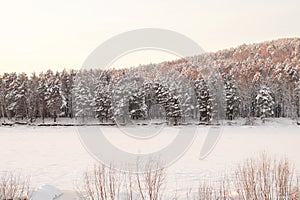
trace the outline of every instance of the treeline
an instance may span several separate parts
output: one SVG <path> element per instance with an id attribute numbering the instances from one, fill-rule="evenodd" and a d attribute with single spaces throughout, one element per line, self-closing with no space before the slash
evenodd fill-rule
<path id="1" fill-rule="evenodd" d="M 187 58 L 171 62 L 145 65 L 134 68 L 118 70 L 102 70 L 98 69 L 88 70 L 64 70 L 60 72 L 54 72 L 50 70 L 37 74 L 28 75 L 24 73 L 5 73 L 0 76 L 0 116 L 13 120 L 26 120 L 33 122 L 37 119 L 52 118 L 55 122 L 59 117 L 72 118 L 83 121 L 96 117 L 101 122 L 115 122 L 127 124 L 134 120 L 162 119 L 172 124 L 177 124 L 197 120 L 203 123 L 212 123 L 225 118 L 231 120 L 240 117 L 248 118 L 257 117 L 264 119 L 270 117 L 288 117 L 295 118 L 300 116 L 300 84 L 299 77 L 300 43 L 299 39 L 285 39 L 251 45 L 243 45 L 237 48 Z"/>

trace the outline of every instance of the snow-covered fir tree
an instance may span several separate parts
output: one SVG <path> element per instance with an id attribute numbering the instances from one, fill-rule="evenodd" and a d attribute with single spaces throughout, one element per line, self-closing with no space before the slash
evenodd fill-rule
<path id="1" fill-rule="evenodd" d="M 107 121 L 105 122 L 112 121 L 113 119 L 113 114 L 112 99 L 112 95 L 110 79 L 110 75 L 105 72 L 103 72 L 100 77 L 98 81 L 98 85 L 96 87 L 96 93 L 94 99 L 95 103 L 95 107 L 96 117 L 97 118 L 102 122 Z"/>
<path id="2" fill-rule="evenodd" d="M 0 111 L 1 118 L 4 118 L 4 123 L 5 121 L 5 96 L 4 89 L 5 91 L 4 87 L 5 89 L 4 78 L 2 77 L 0 77 L 0 109 L 1 113 Z"/>
<path id="3" fill-rule="evenodd" d="M 211 119 L 212 115 L 212 98 L 210 94 L 209 88 L 207 83 L 201 75 L 195 82 L 194 84 L 194 88 L 197 101 L 197 107 L 199 111 L 199 121 L 208 123 Z"/>
<path id="4" fill-rule="evenodd" d="M 224 82 L 222 77 L 218 72 L 214 72 L 209 76 L 208 81 L 209 88 L 212 101 L 212 114 L 211 118 L 213 124 L 214 123 L 218 124 L 220 122 L 218 121 L 226 118 L 226 108 L 225 110 L 226 104 L 226 100 L 224 86 Z"/>
<path id="5" fill-rule="evenodd" d="M 58 74 L 56 74 L 52 79 L 50 84 L 48 85 L 47 92 L 48 96 L 47 101 L 47 106 L 49 109 L 50 116 L 53 118 L 54 122 L 56 122 L 57 117 L 61 115 L 61 111 L 62 105 L 63 100 L 61 94 L 61 85 Z"/>
<path id="6" fill-rule="evenodd" d="M 28 96 L 27 100 L 28 104 L 28 116 L 30 123 L 34 122 L 38 116 L 39 111 L 38 109 L 40 105 L 39 103 L 38 92 L 38 78 L 35 73 L 33 73 L 30 78 L 28 85 L 29 89 L 28 92 Z"/>
<path id="7" fill-rule="evenodd" d="M 171 123 L 174 123 L 174 125 L 178 125 L 178 123 L 181 117 L 181 112 L 180 103 L 177 96 L 173 95 L 170 95 L 168 101 L 167 99 L 167 103 L 166 114 Z"/>
<path id="8" fill-rule="evenodd" d="M 5 80 L 5 98 L 6 112 L 8 119 L 10 119 L 15 116 L 16 102 L 16 98 L 18 87 L 17 74 L 15 73 L 11 73 L 9 76 L 8 74 Z"/>
<path id="9" fill-rule="evenodd" d="M 26 74 L 24 73 L 22 73 L 18 75 L 15 84 L 16 82 L 15 95 L 15 117 L 22 120 L 27 117 L 27 100 L 28 78 Z"/>
<path id="10" fill-rule="evenodd" d="M 62 106 L 62 112 L 64 112 L 64 116 L 72 118 L 73 117 L 72 108 L 72 97 L 73 83 L 73 79 L 75 75 L 74 69 L 69 72 L 67 70 L 63 70 L 61 73 L 60 77 L 61 81 L 61 88 Z"/>
<path id="11" fill-rule="evenodd" d="M 47 118 L 46 113 L 46 94 L 47 90 L 46 79 L 43 73 L 41 73 L 39 74 L 38 83 L 38 87 L 37 89 L 38 93 L 38 97 L 39 105 L 40 105 L 38 109 L 39 109 L 40 117 L 41 115 L 42 119 L 43 123 L 46 116 Z"/>
<path id="12" fill-rule="evenodd" d="M 274 104 L 273 97 L 272 98 L 272 93 L 269 87 L 265 86 L 262 86 L 258 93 L 256 97 L 258 113 L 260 118 L 261 118 L 264 123 L 265 121 L 265 119 L 269 117 L 273 116 L 273 109 L 272 109 Z"/>
<path id="13" fill-rule="evenodd" d="M 134 72 L 130 73 L 125 73 L 119 77 L 116 81 L 113 86 L 113 92 L 112 99 L 114 111 L 114 119 L 121 123 L 128 123 L 132 119 L 147 119 L 147 106 L 146 106 L 144 94 L 142 90 L 143 89 L 144 79 Z"/>
<path id="14" fill-rule="evenodd" d="M 232 120 L 236 118 L 239 114 L 239 107 L 240 99 L 237 91 L 237 87 L 233 76 L 232 75 L 228 75 L 226 76 L 225 77 L 225 88 L 226 106 L 226 115 L 227 119 Z"/>
<path id="15" fill-rule="evenodd" d="M 87 83 L 87 80 L 85 80 L 89 77 L 81 76 L 77 76 L 74 84 L 73 91 L 73 105 L 74 113 L 75 117 L 80 119 L 84 122 L 86 118 L 90 116 L 93 105 L 93 99 L 90 93 L 90 89 Z"/>

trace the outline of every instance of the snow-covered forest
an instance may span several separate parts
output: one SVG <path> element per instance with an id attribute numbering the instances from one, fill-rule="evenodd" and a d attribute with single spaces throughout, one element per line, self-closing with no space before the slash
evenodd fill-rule
<path id="1" fill-rule="evenodd" d="M 214 123 L 221 119 L 233 120 L 240 117 L 247 119 L 258 117 L 264 120 L 271 117 L 281 117 L 296 118 L 300 116 L 300 39 L 294 38 L 292 39 L 281 39 L 257 44 L 245 45 L 212 53 L 207 53 L 173 61 L 156 64 L 151 64 L 125 69 L 117 69 L 102 70 L 98 69 L 84 70 L 64 70 L 60 72 L 54 72 L 50 70 L 38 74 L 12 73 L 5 73 L 0 76 L 0 116 L 15 121 L 19 120 L 33 122 L 37 119 L 53 118 L 54 122 L 58 121 L 62 118 L 72 118 L 83 122 L 91 118 L 98 119 L 100 123 L 117 122 L 126 124 L 133 120 L 161 119 L 175 125 L 192 121 L 198 121 L 202 123 Z"/>

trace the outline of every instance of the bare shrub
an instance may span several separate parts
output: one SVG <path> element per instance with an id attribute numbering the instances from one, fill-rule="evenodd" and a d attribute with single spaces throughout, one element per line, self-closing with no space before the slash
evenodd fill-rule
<path id="1" fill-rule="evenodd" d="M 276 200 L 299 200 L 299 180 L 294 171 L 293 167 L 286 158 L 278 160 L 268 156 L 264 153 L 260 157 L 248 159 L 243 163 L 229 176 L 223 177 L 221 182 L 210 183 L 205 181 L 195 190 L 188 190 L 185 198 L 188 200 Z M 113 200 L 117 199 L 128 200 L 150 200 L 179 199 L 175 193 L 175 198 L 170 198 L 171 194 L 165 194 L 166 174 L 165 168 L 162 168 L 157 161 L 150 160 L 145 166 L 144 173 L 122 172 L 117 171 L 110 167 L 106 167 L 102 165 L 95 166 L 93 171 L 85 173 L 82 180 L 82 186 L 80 190 L 77 190 L 81 199 L 98 200 Z"/>
<path id="2" fill-rule="evenodd" d="M 243 164 L 239 166 L 235 173 L 234 183 L 235 185 L 235 189 L 238 195 L 238 199 L 269 200 L 298 199 L 299 199 L 295 193 L 299 193 L 299 186 L 298 179 L 294 173 L 294 169 L 286 158 L 279 160 L 269 157 L 264 153 L 257 159 L 250 159 L 246 160 Z"/>
<path id="3" fill-rule="evenodd" d="M 23 178 L 19 173 L 13 172 L 5 172 L 0 178 L 0 199 L 3 200 L 29 200 L 31 197 L 31 192 L 30 188 L 29 179 L 27 178 Z"/>
<path id="4" fill-rule="evenodd" d="M 227 179 L 224 179 L 224 180 L 217 184 L 212 184 L 205 182 L 201 183 L 196 192 L 193 199 L 196 200 L 203 200 L 201 199 L 210 200 L 229 200 L 233 199 L 231 196 L 231 194 L 230 185 Z"/>
<path id="5" fill-rule="evenodd" d="M 260 157 L 248 159 L 234 171 L 234 175 L 229 178 L 224 178 L 220 184 L 210 184 L 205 182 L 200 185 L 193 198 L 189 194 L 188 200 L 192 199 L 194 200 L 235 200 L 299 200 L 299 177 L 295 176 L 295 171 L 293 167 L 286 158 L 278 160 L 267 155 L 264 152 Z"/>
<path id="6" fill-rule="evenodd" d="M 156 161 L 150 160 L 146 163 L 145 168 L 145 172 L 143 173 L 138 173 L 136 174 L 136 178 L 139 194 L 140 199 L 145 200 L 158 200 L 163 199 L 164 186 L 166 181 L 166 175 L 165 168 L 161 167 L 161 165 Z"/>
<path id="7" fill-rule="evenodd" d="M 101 165 L 95 165 L 92 172 L 85 172 L 83 176 L 81 186 L 77 187 L 76 191 L 81 199 L 86 200 L 84 199 L 93 200 L 116 200 L 119 194 L 120 184 L 118 177 L 119 174 L 111 167 L 106 167 L 105 165 L 99 164 Z"/>
<path id="8" fill-rule="evenodd" d="M 165 183 L 165 172 L 163 168 L 159 167 L 159 163 L 152 161 L 146 164 L 146 169 L 144 173 L 124 172 L 118 171 L 111 167 L 107 167 L 103 164 L 95 165 L 93 171 L 89 172 L 85 172 L 81 181 L 82 182 L 77 185 L 76 190 L 79 197 L 84 200 L 117 200 L 115 199 L 130 200 L 138 199 L 145 200 L 161 200 L 163 194 L 162 190 Z"/>

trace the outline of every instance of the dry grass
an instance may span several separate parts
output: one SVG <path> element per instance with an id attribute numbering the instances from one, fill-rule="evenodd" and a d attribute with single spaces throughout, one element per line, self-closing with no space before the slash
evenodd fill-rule
<path id="1" fill-rule="evenodd" d="M 93 171 L 84 173 L 82 180 L 82 186 L 77 188 L 77 192 L 80 198 L 84 200 L 114 200 L 118 197 L 119 193 L 120 185 L 121 184 L 117 172 L 111 167 L 107 167 L 104 165 L 95 165 Z"/>
<path id="2" fill-rule="evenodd" d="M 163 199 L 163 191 L 165 186 L 164 186 L 166 182 L 166 175 L 165 168 L 161 167 L 161 166 L 158 162 L 154 161 L 151 160 L 146 163 L 145 168 L 145 172 L 143 173 L 136 173 L 136 180 L 138 188 L 140 200 L 159 200 Z"/>
<path id="3" fill-rule="evenodd" d="M 295 176 L 295 171 L 293 167 L 286 158 L 278 160 L 267 155 L 264 152 L 260 157 L 247 159 L 244 163 L 238 166 L 234 173 L 234 175 L 229 178 L 224 179 L 219 185 L 213 185 L 206 183 L 201 184 L 193 198 L 187 198 L 200 200 L 204 199 L 209 200 L 299 200 L 299 177 Z"/>
<path id="4" fill-rule="evenodd" d="M 249 199 L 258 200 L 262 199 L 267 200 L 276 200 L 295 199 L 299 199 L 298 195 L 299 191 L 299 178 L 295 175 L 293 166 L 289 162 L 286 158 L 281 159 L 277 160 L 268 156 L 264 152 L 259 158 L 255 159 L 250 159 L 246 160 L 243 164 L 239 166 L 235 173 L 234 183 L 235 185 L 235 189 L 238 195 L 238 199 L 247 200 Z"/>
<path id="5" fill-rule="evenodd" d="M 31 197 L 31 192 L 28 178 L 24 178 L 19 174 L 15 172 L 5 172 L 0 178 L 0 199 L 3 200 L 29 200 Z"/>

